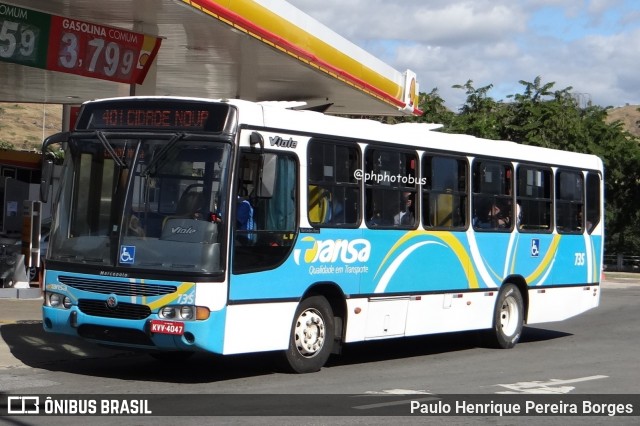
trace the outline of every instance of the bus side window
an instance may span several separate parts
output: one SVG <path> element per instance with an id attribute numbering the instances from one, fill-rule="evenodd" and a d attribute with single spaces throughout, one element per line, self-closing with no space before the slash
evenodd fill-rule
<path id="1" fill-rule="evenodd" d="M 308 152 L 308 176 L 307 197 L 308 202 L 307 211 L 309 221 L 311 225 L 319 227 L 356 227 L 360 221 L 360 185 L 356 177 L 356 170 L 360 168 L 360 154 L 357 146 L 323 140 L 312 140 L 309 145 Z"/>
<path id="2" fill-rule="evenodd" d="M 241 229 L 234 217 L 233 235 L 234 239 L 232 273 L 242 273 L 273 269 L 283 261 L 290 253 L 298 227 L 298 192 L 297 188 L 298 174 L 297 160 L 293 155 L 286 153 L 277 153 L 275 159 L 275 179 L 273 192 L 266 195 L 260 195 L 258 191 L 254 197 L 251 186 L 247 188 L 253 213 L 254 229 Z M 258 165 L 260 154 L 249 152 L 241 152 L 241 164 Z M 254 170 L 255 183 L 260 181 L 259 168 Z M 247 183 L 237 181 L 236 193 L 241 192 L 241 186 Z M 243 196 L 239 200 L 246 201 Z"/>
<path id="3" fill-rule="evenodd" d="M 385 227 L 410 228 L 415 228 L 418 222 L 416 214 L 418 210 L 417 201 L 417 154 L 412 151 L 399 151 L 395 149 L 380 149 L 370 145 L 365 152 L 365 189 L 367 225 L 371 228 Z"/>
<path id="4" fill-rule="evenodd" d="M 582 172 L 560 170 L 556 175 L 556 225 L 558 233 L 581 233 L 584 229 L 584 185 Z"/>
<path id="5" fill-rule="evenodd" d="M 586 229 L 588 233 L 592 233 L 592 232 L 601 219 L 600 207 L 601 181 L 601 177 L 598 173 L 588 172 L 587 176 L 586 195 Z"/>
<path id="6" fill-rule="evenodd" d="M 466 227 L 468 162 L 464 159 L 459 159 L 451 157 L 433 156 L 424 156 L 422 161 L 423 203 L 423 221 L 426 227 L 430 227 L 446 229 L 461 229 Z"/>
<path id="7" fill-rule="evenodd" d="M 473 225 L 476 230 L 491 230 L 508 231 L 513 229 L 514 223 L 515 209 L 513 205 L 512 184 L 513 169 L 511 164 L 491 161 L 478 160 L 473 163 Z"/>
<path id="8" fill-rule="evenodd" d="M 551 211 L 552 205 L 551 190 L 551 169 L 523 165 L 519 165 L 517 173 L 517 210 L 516 214 L 517 220 L 517 228 L 522 231 L 551 232 Z"/>

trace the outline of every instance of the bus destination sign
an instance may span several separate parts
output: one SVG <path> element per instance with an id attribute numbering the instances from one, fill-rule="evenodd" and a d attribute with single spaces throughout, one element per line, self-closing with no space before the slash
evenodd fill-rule
<path id="1" fill-rule="evenodd" d="M 10 62 L 23 65 L 129 84 L 142 84 L 151 65 L 160 47 L 161 38 L 142 34 L 114 27 L 101 25 L 49 14 L 0 2 L 0 61 Z"/>
<path id="2" fill-rule="evenodd" d="M 191 108 L 193 109 L 179 108 L 116 108 L 98 109 L 93 112 L 93 116 L 91 123 L 91 128 L 116 128 L 120 129 L 133 128 L 175 129 L 194 130 L 205 130 L 209 115 L 209 111 L 205 109 Z"/>
<path id="3" fill-rule="evenodd" d="M 82 107 L 75 128 L 77 130 L 95 130 L 99 129 L 110 130 L 173 130 L 196 131 L 219 132 L 223 131 L 228 116 L 231 112 L 228 104 L 212 102 L 189 101 L 185 102 L 167 101 L 152 101 L 128 98 L 123 100 L 113 100 L 88 103 Z"/>

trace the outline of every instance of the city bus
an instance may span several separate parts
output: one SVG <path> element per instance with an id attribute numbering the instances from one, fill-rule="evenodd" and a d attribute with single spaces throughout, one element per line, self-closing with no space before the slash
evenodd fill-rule
<path id="1" fill-rule="evenodd" d="M 65 150 L 58 191 L 53 196 L 53 217 L 45 263 L 43 325 L 47 332 L 76 336 L 92 342 L 142 350 L 159 359 L 179 363 L 192 353 L 234 354 L 277 351 L 287 369 L 298 374 L 319 371 L 333 354 L 352 342 L 476 330 L 491 347 L 512 348 L 521 337 L 524 325 L 564 320 L 599 306 L 603 248 L 603 163 L 597 156 L 445 133 L 426 123 L 385 124 L 368 119 L 353 119 L 285 108 L 279 104 L 175 97 L 131 97 L 89 101 L 82 105 L 74 129 L 45 139 L 42 151 Z M 48 198 L 51 164 L 44 162 L 42 197 Z"/>

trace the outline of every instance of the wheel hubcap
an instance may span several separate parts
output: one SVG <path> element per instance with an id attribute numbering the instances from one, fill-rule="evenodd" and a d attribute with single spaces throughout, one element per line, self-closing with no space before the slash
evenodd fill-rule
<path id="1" fill-rule="evenodd" d="M 516 301 L 513 297 L 507 297 L 504 301 L 501 307 L 500 316 L 500 323 L 503 333 L 507 336 L 512 336 L 516 331 L 518 326 L 519 314 L 518 307 Z"/>
<path id="2" fill-rule="evenodd" d="M 314 309 L 308 309 L 301 313 L 296 323 L 296 326 L 294 331 L 296 346 L 300 354 L 306 357 L 311 357 L 317 354 L 323 347 L 325 339 L 325 323 L 319 312 Z"/>

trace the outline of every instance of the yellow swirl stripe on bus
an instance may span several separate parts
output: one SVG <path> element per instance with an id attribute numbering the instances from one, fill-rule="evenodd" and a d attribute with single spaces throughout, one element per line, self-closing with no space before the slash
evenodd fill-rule
<path id="1" fill-rule="evenodd" d="M 469 267 L 471 260 L 469 255 L 461 242 L 450 232 L 417 230 L 408 232 L 401 237 L 391 248 L 382 261 L 374 277 L 376 278 L 385 265 L 398 249 L 402 245 L 411 239 L 423 236 L 431 236 L 439 239 L 445 243 L 454 253 L 458 259 L 467 278 L 470 288 L 479 288 L 478 279 L 473 269 Z"/>
<path id="2" fill-rule="evenodd" d="M 483 257 L 482 256 L 482 260 L 484 264 L 485 268 L 487 268 L 489 272 L 493 275 L 495 279 L 499 282 L 503 280 L 503 278 L 501 275 L 494 271 L 489 262 Z"/>
<path id="3" fill-rule="evenodd" d="M 552 261 L 555 257 L 560 240 L 560 235 L 554 235 L 550 246 L 544 257 L 541 262 L 535 270 L 530 275 L 525 278 L 525 281 L 530 285 L 537 279 L 538 279 L 546 269 L 550 267 Z"/>
<path id="4" fill-rule="evenodd" d="M 438 236 L 444 241 L 445 241 L 454 252 L 458 258 L 465 273 L 470 288 L 479 288 L 478 279 L 473 268 L 470 267 L 472 262 L 469 254 L 461 242 L 450 233 L 446 232 Z"/>
<path id="5" fill-rule="evenodd" d="M 177 292 L 169 294 L 159 299 L 148 305 L 152 311 L 167 304 L 174 303 L 180 295 L 184 294 L 190 291 L 196 284 L 192 282 L 182 282 L 178 287 Z"/>
<path id="6" fill-rule="evenodd" d="M 382 261 L 374 277 L 374 279 L 376 278 L 387 261 L 400 245 L 404 244 L 407 241 L 415 236 L 413 232 L 407 232 L 393 245 L 389 251 L 385 256 Z"/>

